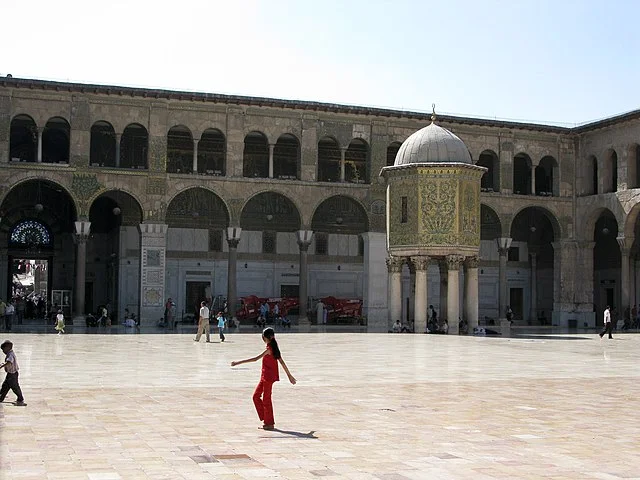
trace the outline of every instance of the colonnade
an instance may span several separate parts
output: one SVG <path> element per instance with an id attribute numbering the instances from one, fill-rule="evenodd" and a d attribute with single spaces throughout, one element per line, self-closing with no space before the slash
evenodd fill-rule
<path id="1" fill-rule="evenodd" d="M 438 262 L 441 284 L 446 283 L 446 302 L 441 304 L 441 317 L 446 318 L 449 323 L 449 332 L 457 334 L 459 330 L 458 319 L 464 317 L 468 323 L 470 330 L 478 325 L 478 273 L 479 259 L 477 255 L 467 256 L 452 254 L 441 257 L 434 257 L 425 255 L 409 256 L 405 257 L 393 256 L 387 258 L 387 264 L 389 276 L 389 323 L 401 318 L 402 308 L 402 269 L 405 264 L 410 265 L 415 272 L 414 280 L 415 284 L 414 309 L 414 330 L 418 333 L 426 332 L 428 317 L 427 310 L 429 303 L 427 269 L 431 262 Z M 459 279 L 460 267 L 464 267 L 464 299 L 462 316 L 460 310 L 460 297 L 461 291 Z M 446 315 L 442 310 L 446 303 Z M 441 299 L 443 293 L 441 287 Z"/>
<path id="2" fill-rule="evenodd" d="M 168 225 L 162 224 L 143 223 L 139 225 L 141 240 L 140 265 L 140 319 L 156 318 L 163 307 L 165 298 L 166 254 L 166 241 Z M 85 311 L 85 293 L 87 250 L 87 244 L 90 234 L 91 221 L 76 221 L 74 239 L 76 246 L 75 315 L 83 315 Z M 299 324 L 308 324 L 307 311 L 308 283 L 308 249 L 312 241 L 313 231 L 309 230 L 299 230 L 296 235 L 300 253 L 299 270 Z M 231 314 L 235 316 L 235 307 L 237 300 L 237 248 L 241 238 L 242 228 L 238 227 L 227 227 L 228 259 L 228 269 L 227 302 Z"/>

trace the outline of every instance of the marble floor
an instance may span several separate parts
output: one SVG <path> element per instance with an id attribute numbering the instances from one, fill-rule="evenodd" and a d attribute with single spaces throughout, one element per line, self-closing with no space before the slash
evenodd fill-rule
<path id="1" fill-rule="evenodd" d="M 264 349 L 259 334 L 229 334 L 226 342 L 194 343 L 192 334 L 63 335 L 28 333 L 1 334 L 12 340 L 21 367 L 20 380 L 28 407 L 16 407 L 9 402 L 16 399 L 11 392 L 0 408 L 0 479 L 78 479 L 101 480 L 130 479 L 249 479 L 272 478 L 303 479 L 331 478 L 390 480 L 419 479 L 640 479 L 640 335 L 633 333 L 602 340 L 594 333 L 547 335 L 543 334 L 506 338 L 392 334 L 333 333 L 278 333 L 281 351 L 299 384 L 289 385 L 284 374 L 274 389 L 276 431 L 261 431 L 251 398 L 261 370 L 258 362 L 231 368 L 229 362 L 257 355 Z"/>

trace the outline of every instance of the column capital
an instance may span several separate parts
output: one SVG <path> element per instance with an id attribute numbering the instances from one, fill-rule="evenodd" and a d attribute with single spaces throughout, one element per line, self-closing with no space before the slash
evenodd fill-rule
<path id="1" fill-rule="evenodd" d="M 464 256 L 456 254 L 452 254 L 447 256 L 446 259 L 448 270 L 459 270 L 460 266 L 464 260 Z"/>
<path id="2" fill-rule="evenodd" d="M 624 254 L 628 255 L 632 246 L 634 241 L 634 237 L 619 236 L 616 239 L 620 248 L 622 254 Z"/>
<path id="3" fill-rule="evenodd" d="M 80 220 L 75 222 L 75 226 L 74 241 L 79 244 L 80 243 L 86 243 L 87 240 L 90 234 L 90 230 L 91 222 L 85 221 Z"/>
<path id="4" fill-rule="evenodd" d="M 498 248 L 499 255 L 502 256 L 506 256 L 510 247 L 512 243 L 512 238 L 508 237 L 497 237 L 496 240 Z"/>
<path id="5" fill-rule="evenodd" d="M 387 267 L 388 269 L 388 273 L 400 273 L 405 262 L 404 263 L 404 258 L 400 257 L 395 257 L 389 256 L 386 260 Z"/>
<path id="6" fill-rule="evenodd" d="M 241 227 L 228 227 L 226 230 L 227 236 L 227 240 L 229 247 L 235 249 L 238 245 L 240 240 L 242 229 Z"/>
<path id="7" fill-rule="evenodd" d="M 430 257 L 428 256 L 413 256 L 415 257 L 411 257 L 411 261 L 416 271 L 426 271 L 430 262 Z"/>
<path id="8" fill-rule="evenodd" d="M 479 256 L 475 255 L 473 256 L 469 256 L 465 258 L 464 262 L 464 266 L 468 269 L 477 269 L 479 266 Z"/>

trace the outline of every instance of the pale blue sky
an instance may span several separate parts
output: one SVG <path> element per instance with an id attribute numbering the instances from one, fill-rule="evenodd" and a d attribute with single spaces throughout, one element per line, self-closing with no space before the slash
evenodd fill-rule
<path id="1" fill-rule="evenodd" d="M 28 2 L 1 2 L 3 40 L 0 46 L 0 74 L 67 81 L 136 86 L 331 102 L 430 112 L 432 102 L 440 113 L 554 123 L 580 123 L 640 108 L 640 2 L 616 0 L 606 2 L 589 0 L 487 1 L 460 0 L 424 1 L 342 0 L 167 1 L 117 0 L 111 2 L 32 0 Z"/>

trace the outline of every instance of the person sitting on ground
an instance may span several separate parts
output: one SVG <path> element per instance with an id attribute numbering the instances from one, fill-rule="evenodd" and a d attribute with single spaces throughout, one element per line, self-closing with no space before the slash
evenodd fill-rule
<path id="1" fill-rule="evenodd" d="M 284 315 L 281 317 L 281 321 L 283 328 L 291 328 L 291 320 L 286 317 L 286 315 Z"/>
<path id="2" fill-rule="evenodd" d="M 264 328 L 266 324 L 266 318 L 261 313 L 256 319 L 256 327 L 260 328 Z"/>
<path id="3" fill-rule="evenodd" d="M 402 329 L 402 327 L 401 323 L 399 319 L 397 319 L 393 325 L 392 328 L 392 333 L 401 333 Z"/>
<path id="4" fill-rule="evenodd" d="M 414 331 L 414 325 L 412 321 L 408 321 L 407 323 L 402 325 L 401 332 L 402 333 L 413 333 Z"/>

